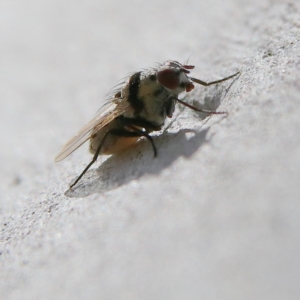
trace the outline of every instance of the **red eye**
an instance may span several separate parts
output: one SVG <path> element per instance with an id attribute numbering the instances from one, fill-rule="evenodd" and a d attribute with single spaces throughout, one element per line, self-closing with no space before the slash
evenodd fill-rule
<path id="1" fill-rule="evenodd" d="M 160 84 L 169 89 L 175 89 L 179 86 L 180 82 L 179 78 L 179 74 L 173 70 L 167 69 L 157 72 L 157 79 Z"/>

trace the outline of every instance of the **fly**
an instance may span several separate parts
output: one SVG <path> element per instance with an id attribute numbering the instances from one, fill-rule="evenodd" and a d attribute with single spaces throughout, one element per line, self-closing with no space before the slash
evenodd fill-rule
<path id="1" fill-rule="evenodd" d="M 167 117 L 171 118 L 175 109 L 176 102 L 196 111 L 211 114 L 224 114 L 224 112 L 218 112 L 205 110 L 197 108 L 179 99 L 178 96 L 183 92 L 189 92 L 194 89 L 194 83 L 206 86 L 208 86 L 222 82 L 232 78 L 239 74 L 240 72 L 216 81 L 206 82 L 189 76 L 190 71 L 195 66 L 182 64 L 176 61 L 166 61 L 157 68 L 132 74 L 123 85 L 122 87 L 115 91 L 110 98 L 91 121 L 79 131 L 79 133 L 66 143 L 55 159 L 55 161 L 60 161 L 68 156 L 85 142 L 90 139 L 90 152 L 95 156 L 70 187 L 74 187 L 88 170 L 96 161 L 100 154 L 114 154 L 124 150 L 135 143 L 142 137 L 146 138 L 150 142 L 155 156 L 157 156 L 157 150 L 152 138 L 148 133 L 161 130 Z"/>

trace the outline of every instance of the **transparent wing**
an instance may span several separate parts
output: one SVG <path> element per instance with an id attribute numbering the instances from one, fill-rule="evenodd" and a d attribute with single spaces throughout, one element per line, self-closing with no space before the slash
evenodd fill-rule
<path id="1" fill-rule="evenodd" d="M 91 137 L 91 134 L 98 131 L 117 117 L 132 109 L 131 108 L 130 103 L 123 98 L 116 98 L 104 104 L 95 117 L 79 131 L 77 135 L 70 139 L 65 145 L 55 158 L 55 162 L 61 161 L 73 152 Z"/>

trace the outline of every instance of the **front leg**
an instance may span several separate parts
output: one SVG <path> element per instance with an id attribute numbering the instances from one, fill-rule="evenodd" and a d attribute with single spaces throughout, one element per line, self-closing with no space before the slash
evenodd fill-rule
<path id="1" fill-rule="evenodd" d="M 200 112 L 211 114 L 227 114 L 227 112 L 218 112 L 206 110 L 201 109 L 191 105 L 179 99 L 176 99 L 179 103 L 185 105 L 183 106 L 189 107 L 189 108 L 194 110 Z"/>
<path id="2" fill-rule="evenodd" d="M 225 81 L 234 77 L 239 74 L 241 73 L 239 72 L 236 73 L 232 75 L 216 81 L 208 82 L 208 83 L 196 78 L 190 77 L 189 78 L 194 82 L 200 84 L 204 86 L 208 86 L 223 82 L 224 81 Z"/>

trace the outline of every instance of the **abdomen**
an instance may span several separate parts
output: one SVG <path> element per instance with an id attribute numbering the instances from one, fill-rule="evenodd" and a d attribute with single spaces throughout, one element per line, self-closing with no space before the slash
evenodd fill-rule
<path id="1" fill-rule="evenodd" d="M 90 143 L 90 152 L 94 155 L 100 145 L 103 141 L 104 136 L 105 140 L 102 146 L 101 147 L 99 154 L 104 154 L 106 155 L 115 154 L 124 150 L 136 143 L 139 138 L 140 140 L 140 137 L 120 137 L 115 135 L 109 134 L 105 137 L 105 136 L 108 131 L 112 129 L 116 129 L 116 123 L 117 122 L 113 121 L 95 134 L 91 136 Z"/>

